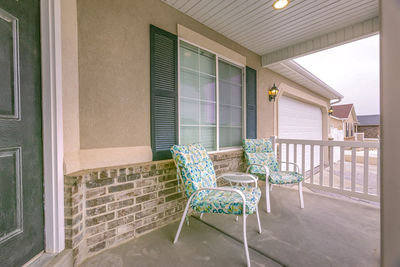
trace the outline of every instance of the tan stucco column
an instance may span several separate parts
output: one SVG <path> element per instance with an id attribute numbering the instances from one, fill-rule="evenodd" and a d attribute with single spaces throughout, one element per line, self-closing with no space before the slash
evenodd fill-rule
<path id="1" fill-rule="evenodd" d="M 400 1 L 390 0 L 380 1 L 381 5 L 381 41 L 380 48 L 381 72 L 380 76 L 381 84 L 381 123 L 382 127 L 381 180 L 381 248 L 382 266 L 387 267 L 400 266 L 400 214 L 399 210 L 400 198 L 400 174 L 399 170 L 400 132 L 400 121 L 398 113 L 400 96 L 400 75 L 398 75 L 400 67 L 400 53 L 398 52 L 400 45 L 400 37 L 399 33 L 400 21 Z"/>

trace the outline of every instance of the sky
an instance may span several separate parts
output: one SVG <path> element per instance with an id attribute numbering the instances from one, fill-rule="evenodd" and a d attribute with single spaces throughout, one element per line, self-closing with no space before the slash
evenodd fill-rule
<path id="1" fill-rule="evenodd" d="M 354 103 L 357 115 L 366 115 L 379 114 L 379 35 L 375 35 L 370 37 L 329 49 L 295 59 L 295 61 L 301 65 L 321 80 L 344 96 L 340 104 Z"/>

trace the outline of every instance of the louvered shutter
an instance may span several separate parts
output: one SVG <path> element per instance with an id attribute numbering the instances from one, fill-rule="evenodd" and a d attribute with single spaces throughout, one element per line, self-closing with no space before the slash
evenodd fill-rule
<path id="1" fill-rule="evenodd" d="M 253 139 L 257 138 L 257 79 L 256 74 L 257 76 L 256 70 L 246 66 L 246 138 Z"/>
<path id="2" fill-rule="evenodd" d="M 177 88 L 178 79 L 177 36 L 154 26 L 150 24 L 150 65 L 151 71 L 150 75 L 151 89 L 151 143 L 153 156 L 153 160 L 161 160 L 171 158 L 170 147 L 178 143 L 178 92 Z"/>

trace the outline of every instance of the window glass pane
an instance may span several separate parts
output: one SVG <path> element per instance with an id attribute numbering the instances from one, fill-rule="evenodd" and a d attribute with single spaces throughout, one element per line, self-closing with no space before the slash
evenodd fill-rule
<path id="1" fill-rule="evenodd" d="M 200 50 L 200 71 L 203 73 L 209 74 L 215 76 L 215 66 L 216 64 L 215 59 L 215 55 L 212 54 L 203 50 Z"/>
<path id="2" fill-rule="evenodd" d="M 181 103 L 180 108 L 181 112 L 181 123 L 184 125 L 199 125 L 199 102 L 196 100 L 181 98 Z"/>
<path id="3" fill-rule="evenodd" d="M 233 83 L 241 85 L 242 81 L 242 69 L 236 67 L 232 65 L 230 65 L 230 67 L 229 80 Z"/>
<path id="4" fill-rule="evenodd" d="M 218 66 L 219 64 L 219 80 L 222 81 L 229 81 L 229 65 L 223 61 L 219 61 Z"/>
<path id="5" fill-rule="evenodd" d="M 242 142 L 242 128 L 240 127 L 230 128 L 231 132 L 231 145 L 234 146 L 241 146 Z"/>
<path id="6" fill-rule="evenodd" d="M 199 63 L 198 60 L 198 48 L 184 42 L 181 42 L 180 55 L 181 67 L 189 68 L 193 70 L 198 70 Z"/>
<path id="7" fill-rule="evenodd" d="M 220 126 L 227 126 L 231 125 L 231 111 L 229 106 L 227 105 L 220 104 L 219 115 L 219 120 Z"/>
<path id="8" fill-rule="evenodd" d="M 181 53 L 180 78 L 180 144 L 201 143 L 207 150 L 216 150 L 216 80 L 215 73 L 216 66 L 215 55 L 202 50 L 181 41 L 180 44 Z"/>
<path id="9" fill-rule="evenodd" d="M 242 86 L 240 85 L 232 84 L 230 87 L 230 93 L 231 91 L 230 97 L 231 95 L 230 100 L 231 100 L 230 104 L 235 105 L 241 107 L 242 105 L 242 96 L 241 92 L 242 90 Z"/>
<path id="10" fill-rule="evenodd" d="M 233 107 L 229 110 L 231 110 L 231 125 L 234 126 L 239 126 L 239 128 L 242 124 L 242 110 L 241 108 Z"/>
<path id="11" fill-rule="evenodd" d="M 220 134 L 219 139 L 220 147 L 230 147 L 231 145 L 231 134 L 230 127 L 222 126 L 220 126 L 219 132 Z"/>
<path id="12" fill-rule="evenodd" d="M 221 148 L 225 147 L 240 146 L 242 138 L 242 69 L 223 61 L 219 61 L 219 117 L 220 127 L 219 134 L 220 146 Z"/>
<path id="13" fill-rule="evenodd" d="M 200 130 L 200 143 L 207 149 L 211 150 L 215 150 L 216 146 L 216 127 L 201 127 Z"/>
<path id="14" fill-rule="evenodd" d="M 220 79 L 219 84 L 219 100 L 220 104 L 231 104 L 231 99 L 230 84 Z"/>
<path id="15" fill-rule="evenodd" d="M 181 137 L 180 136 L 181 144 L 187 144 L 198 143 L 199 141 L 199 127 L 187 126 L 182 126 L 181 129 L 180 133 Z"/>
<path id="16" fill-rule="evenodd" d="M 181 96 L 183 96 L 197 99 L 199 96 L 199 77 L 197 73 L 189 70 L 183 69 L 181 71 Z"/>
<path id="17" fill-rule="evenodd" d="M 200 75 L 200 94 L 201 99 L 205 100 L 214 101 L 215 103 L 216 97 L 216 88 L 215 77 L 207 76 Z"/>
<path id="18" fill-rule="evenodd" d="M 203 125 L 214 125 L 216 124 L 216 120 L 215 103 L 205 102 L 201 102 L 200 105 L 201 106 L 200 113 L 200 119 L 201 117 L 200 124 Z"/>

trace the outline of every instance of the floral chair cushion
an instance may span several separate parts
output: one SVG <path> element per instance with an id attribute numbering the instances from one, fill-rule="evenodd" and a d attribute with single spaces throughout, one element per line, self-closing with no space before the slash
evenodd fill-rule
<path id="1" fill-rule="evenodd" d="M 258 164 L 268 166 L 270 173 L 268 181 L 273 184 L 290 184 L 302 182 L 305 179 L 302 175 L 296 172 L 284 171 L 280 171 L 278 162 L 274 153 L 272 143 L 267 139 L 244 139 L 243 142 L 243 147 L 245 154 L 245 158 L 248 165 L 254 164 Z M 260 180 L 265 180 L 265 169 L 260 166 L 251 166 L 249 172 L 258 176 Z"/>
<path id="2" fill-rule="evenodd" d="M 273 184 L 290 184 L 299 183 L 303 181 L 304 179 L 303 175 L 300 174 L 296 172 L 288 171 L 281 171 L 279 172 L 271 172 L 269 178 L 269 182 Z"/>
<path id="3" fill-rule="evenodd" d="M 245 158 L 247 162 L 248 165 L 254 164 L 258 164 L 266 166 L 269 168 L 270 172 L 278 172 L 279 170 L 279 166 L 274 153 L 273 152 L 269 153 L 246 153 L 245 151 Z M 250 173 L 255 174 L 263 174 L 265 177 L 265 168 L 264 168 L 260 166 L 251 166 L 250 169 Z"/>
<path id="4" fill-rule="evenodd" d="M 267 139 L 244 139 L 243 142 L 243 148 L 246 153 L 274 153 L 272 143 Z"/>
<path id="5" fill-rule="evenodd" d="M 193 210 L 200 213 L 216 213 L 229 214 L 242 215 L 243 201 L 240 195 L 234 192 L 224 191 L 218 191 L 210 190 L 201 192 L 193 198 L 192 205 L 191 205 Z M 228 188 L 234 188 L 238 189 L 244 193 L 246 200 L 246 214 L 251 214 L 255 212 L 256 208 L 261 196 L 261 192 L 259 188 L 248 186 L 231 186 Z"/>
<path id="6" fill-rule="evenodd" d="M 203 146 L 199 144 L 192 144 L 190 145 L 174 145 L 170 150 L 172 154 L 173 158 L 181 173 L 180 173 L 183 180 L 187 197 L 189 197 L 197 190 L 201 188 L 208 187 L 217 187 L 216 177 L 212 162 Z"/>
<path id="7" fill-rule="evenodd" d="M 243 147 L 245 154 L 245 158 L 248 165 L 254 164 L 258 164 L 268 166 L 270 172 L 279 172 L 279 166 L 274 153 L 272 143 L 267 139 L 243 139 Z M 265 169 L 260 166 L 252 166 L 250 169 L 250 173 L 255 174 L 262 180 L 265 180 Z"/>

